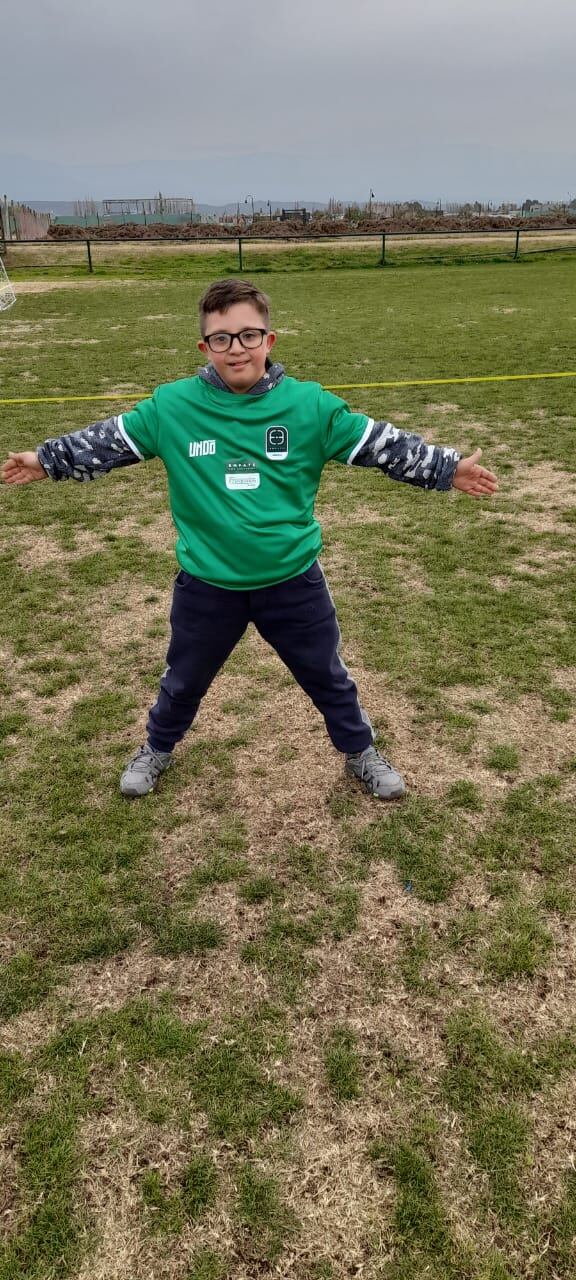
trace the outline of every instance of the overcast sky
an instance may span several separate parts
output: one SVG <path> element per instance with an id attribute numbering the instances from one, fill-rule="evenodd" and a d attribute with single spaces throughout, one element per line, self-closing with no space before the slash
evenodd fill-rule
<path id="1" fill-rule="evenodd" d="M 7 5 L 0 27 L 0 191 L 16 199 L 71 199 L 152 195 L 157 190 L 214 204 L 255 199 L 285 200 L 368 199 L 371 187 L 378 199 L 487 199 L 576 196 L 576 3 L 564 0 L 395 0 L 186 0 L 29 0 Z"/>

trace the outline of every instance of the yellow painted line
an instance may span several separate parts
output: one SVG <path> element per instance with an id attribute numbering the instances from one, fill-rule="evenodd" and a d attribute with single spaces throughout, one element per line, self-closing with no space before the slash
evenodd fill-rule
<path id="1" fill-rule="evenodd" d="M 334 391 L 353 389 L 399 388 L 419 386 L 447 385 L 569 378 L 576 378 L 576 371 L 564 371 L 510 375 L 489 375 L 466 377 L 458 377 L 337 384 L 326 384 L 326 389 Z M 141 391 L 133 393 L 97 393 L 85 396 L 56 396 L 25 398 L 0 398 L 0 404 L 8 405 L 51 403 L 94 402 L 102 400 L 127 401 L 150 395 L 151 391 Z"/>
<path id="2" fill-rule="evenodd" d="M 531 380 L 562 378 L 576 378 L 576 371 L 541 373 L 510 375 L 490 375 L 467 377 L 410 380 L 366 383 L 350 383 L 327 386 L 326 389 L 331 390 L 356 389 L 363 388 L 381 388 L 461 384 Z"/>

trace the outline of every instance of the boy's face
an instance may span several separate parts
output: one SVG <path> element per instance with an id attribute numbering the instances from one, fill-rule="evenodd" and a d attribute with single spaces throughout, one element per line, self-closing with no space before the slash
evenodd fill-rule
<path id="1" fill-rule="evenodd" d="M 262 337 L 261 345 L 254 347 L 243 347 L 238 337 L 234 337 L 228 349 L 223 351 L 211 348 L 207 340 L 211 336 L 213 343 L 217 334 L 237 335 L 246 331 L 264 330 L 265 323 L 259 311 L 250 302 L 234 303 L 226 312 L 210 312 L 205 319 L 205 337 L 197 343 L 200 350 L 206 354 L 223 380 L 235 393 L 245 393 L 260 380 L 265 371 L 267 357 L 275 342 L 276 336 L 274 332 L 266 332 Z"/>

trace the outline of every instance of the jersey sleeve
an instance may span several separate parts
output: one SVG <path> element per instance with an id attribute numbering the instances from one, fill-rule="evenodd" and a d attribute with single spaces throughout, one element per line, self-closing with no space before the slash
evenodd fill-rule
<path id="1" fill-rule="evenodd" d="M 143 460 L 149 460 L 159 455 L 159 421 L 156 391 L 151 397 L 138 403 L 130 412 L 120 415 L 118 419 L 119 430 L 128 446 Z"/>
<path id="2" fill-rule="evenodd" d="M 372 429 L 373 420 L 365 414 L 352 411 L 344 400 L 321 388 L 319 402 L 319 409 L 326 461 L 333 460 L 346 464 L 352 462 L 356 453 L 360 448 Z"/>

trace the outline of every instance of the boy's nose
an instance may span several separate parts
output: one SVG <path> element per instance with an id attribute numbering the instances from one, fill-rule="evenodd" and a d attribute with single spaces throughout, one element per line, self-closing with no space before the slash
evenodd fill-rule
<path id="1" fill-rule="evenodd" d="M 238 346 L 241 351 L 244 349 L 238 335 L 234 335 L 232 338 L 229 350 L 233 350 L 235 341 L 238 345 Z"/>

